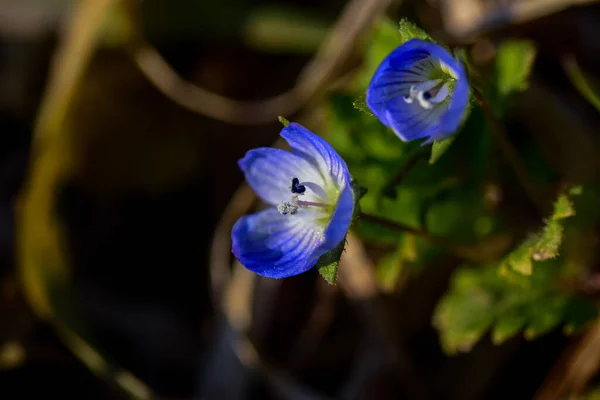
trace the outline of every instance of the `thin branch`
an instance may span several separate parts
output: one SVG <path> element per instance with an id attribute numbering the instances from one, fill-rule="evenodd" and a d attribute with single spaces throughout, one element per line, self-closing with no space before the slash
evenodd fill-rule
<path id="1" fill-rule="evenodd" d="M 585 386 L 596 373 L 600 366 L 600 320 L 596 320 L 590 327 L 582 338 L 578 339 L 574 339 L 570 346 L 566 349 L 554 366 L 546 381 L 535 397 L 536 400 L 554 400 L 578 398 Z"/>
<path id="2" fill-rule="evenodd" d="M 190 111 L 233 124 L 244 125 L 259 125 L 275 121 L 279 115 L 292 115 L 310 100 L 324 94 L 335 82 L 334 77 L 341 65 L 348 59 L 358 39 L 387 8 L 392 0 L 352 0 L 347 6 L 314 58 L 303 70 L 295 87 L 285 93 L 260 101 L 242 101 L 229 98 L 210 91 L 188 82 L 179 76 L 156 50 L 141 38 L 139 24 L 133 14 L 130 19 L 135 31 L 133 43 L 129 50 L 132 58 L 141 71 L 153 85 L 174 102 Z"/>
<path id="3" fill-rule="evenodd" d="M 440 247 L 457 257 L 473 263 L 480 263 L 496 261 L 505 254 L 512 244 L 513 238 L 507 234 L 500 234 L 489 237 L 478 243 L 470 245 L 468 244 L 457 243 L 444 237 L 432 234 L 409 226 L 404 224 L 363 213 L 360 218 L 371 223 L 377 224 L 386 228 L 405 233 L 414 235 Z"/>
<path id="4" fill-rule="evenodd" d="M 366 221 L 400 232 L 402 232 L 414 235 L 436 244 L 445 239 L 437 237 L 426 232 L 395 221 L 391 221 L 387 219 L 363 213 L 361 213 L 359 218 Z"/>
<path id="5" fill-rule="evenodd" d="M 415 166 L 417 163 L 423 159 L 426 159 L 429 155 L 430 149 L 423 147 L 419 147 L 411 156 L 402 166 L 382 189 L 383 195 L 395 199 L 397 195 L 395 188 L 403 182 L 408 176 L 410 172 Z"/>
<path id="6" fill-rule="evenodd" d="M 483 95 L 479 89 L 473 87 L 473 94 L 484 112 L 486 118 L 490 124 L 492 133 L 508 163 L 511 165 L 519 182 L 525 191 L 530 200 L 545 214 L 548 210 L 548 205 L 534 181 L 531 178 L 527 169 L 520 159 L 517 151 L 509 140 L 503 124 L 496 116 L 489 106 Z"/>

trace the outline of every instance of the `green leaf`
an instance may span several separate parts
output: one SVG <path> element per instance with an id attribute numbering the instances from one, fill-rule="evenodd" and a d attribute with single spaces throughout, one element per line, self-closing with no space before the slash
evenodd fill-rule
<path id="1" fill-rule="evenodd" d="M 390 54 L 394 49 L 411 39 L 416 38 L 428 40 L 429 36 L 414 24 L 408 20 L 404 19 L 398 24 L 387 18 L 383 18 L 373 25 L 374 27 L 364 42 L 365 55 L 363 68 L 357 79 L 358 86 L 363 93 L 366 89 L 375 71 L 384 58 Z"/>
<path id="2" fill-rule="evenodd" d="M 493 314 L 489 312 L 494 303 L 494 297 L 489 289 L 481 283 L 481 279 L 490 280 L 489 269 L 478 270 L 463 268 L 454 275 L 451 289 L 437 306 L 433 318 L 433 324 L 440 333 L 440 340 L 443 350 L 448 354 L 455 354 L 460 351 L 465 352 L 469 351 L 476 342 L 481 338 L 494 322 Z"/>
<path id="3" fill-rule="evenodd" d="M 522 330 L 526 323 L 527 319 L 525 315 L 521 314 L 517 311 L 513 313 L 508 313 L 497 321 L 494 325 L 492 331 L 492 342 L 497 345 L 501 344 L 512 337 L 516 335 Z"/>
<path id="4" fill-rule="evenodd" d="M 399 26 L 400 40 L 400 44 L 402 44 L 409 40 L 414 39 L 430 40 L 430 36 L 424 31 L 406 18 L 405 18 L 400 21 Z"/>
<path id="5" fill-rule="evenodd" d="M 543 303 L 543 307 L 540 307 L 536 310 L 530 310 L 529 317 L 530 321 L 523 335 L 529 340 L 534 339 L 548 332 L 559 325 L 562 322 L 563 318 L 562 312 L 568 301 L 568 297 L 561 295 L 554 296 L 542 299 Z"/>
<path id="6" fill-rule="evenodd" d="M 384 292 L 393 292 L 402 276 L 407 263 L 416 261 L 418 258 L 418 250 L 416 246 L 416 239 L 414 235 L 405 233 L 399 242 L 395 251 L 381 258 L 377 264 L 375 274 L 376 281 Z"/>
<path id="7" fill-rule="evenodd" d="M 446 353 L 452 354 L 468 350 L 491 329 L 491 340 L 497 344 L 501 343 L 516 335 L 524 329 L 525 337 L 529 339 L 537 337 L 562 324 L 566 327 L 579 326 L 595 318 L 596 310 L 593 304 L 579 298 L 569 296 L 561 291 L 554 283 L 565 274 L 565 263 L 559 260 L 546 261 L 545 268 L 538 268 L 529 277 L 505 271 L 504 276 L 500 276 L 496 264 L 473 267 L 465 266 L 458 269 L 452 278 L 449 291 L 441 300 L 435 310 L 433 319 L 434 325 L 439 332 L 441 345 Z"/>
<path id="8" fill-rule="evenodd" d="M 583 192 L 583 187 L 580 185 L 579 185 L 571 187 L 568 191 L 568 194 L 572 196 L 578 196 L 582 194 Z"/>
<path id="9" fill-rule="evenodd" d="M 536 50 L 534 43 L 530 41 L 520 40 L 508 40 L 501 43 L 497 49 L 496 58 L 497 88 L 501 96 L 506 96 L 512 93 L 525 90 L 528 86 L 528 80 L 533 64 L 535 58 Z"/>
<path id="10" fill-rule="evenodd" d="M 324 266 L 320 267 L 318 267 L 318 271 L 320 275 L 324 278 L 327 283 L 331 285 L 334 285 L 337 278 L 337 273 L 339 262 L 340 261 L 336 262 L 333 262 Z"/>
<path id="11" fill-rule="evenodd" d="M 283 116 L 279 116 L 278 119 L 281 124 L 285 127 L 289 126 L 290 122 L 285 118 Z"/>
<path id="12" fill-rule="evenodd" d="M 346 237 L 333 250 L 321 256 L 317 262 L 316 267 L 320 275 L 331 285 L 335 284 L 337 276 L 337 272 L 339 264 L 346 242 Z"/>
<path id="13" fill-rule="evenodd" d="M 374 116 L 374 115 L 370 110 L 367 104 L 366 103 L 366 95 L 363 94 L 353 102 L 353 107 L 357 110 L 362 112 L 370 116 Z"/>
<path id="14" fill-rule="evenodd" d="M 514 95 L 519 92 L 527 89 L 529 78 L 536 52 L 535 46 L 532 41 L 518 40 L 505 40 L 496 48 L 496 53 L 493 84 L 486 87 L 487 98 L 490 102 L 495 113 L 499 116 L 504 115 Z"/>
<path id="15" fill-rule="evenodd" d="M 554 220 L 558 220 L 570 217 L 575 215 L 575 211 L 573 205 L 569 199 L 566 195 L 560 195 L 554 205 L 554 209 L 553 214 L 551 218 Z"/>
<path id="16" fill-rule="evenodd" d="M 430 164 L 434 164 L 449 148 L 456 138 L 456 136 L 452 136 L 442 140 L 435 140 L 432 145 L 431 156 L 429 162 Z"/>
<path id="17" fill-rule="evenodd" d="M 500 265 L 501 269 L 509 268 L 524 275 L 530 275 L 533 271 L 533 261 L 542 261 L 557 257 L 564 237 L 564 229 L 562 220 L 575 215 L 575 210 L 571 201 L 565 194 L 561 194 L 558 198 L 554 205 L 553 213 L 547 221 L 545 226 L 540 232 L 532 234 L 525 240 L 513 251 L 508 255 Z"/>

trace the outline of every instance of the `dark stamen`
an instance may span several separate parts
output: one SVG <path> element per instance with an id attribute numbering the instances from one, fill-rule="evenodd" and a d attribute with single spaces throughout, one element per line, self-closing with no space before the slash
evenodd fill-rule
<path id="1" fill-rule="evenodd" d="M 304 194 L 306 190 L 305 186 L 304 185 L 300 185 L 299 179 L 295 177 L 293 177 L 291 183 L 291 192 L 297 194 Z"/>

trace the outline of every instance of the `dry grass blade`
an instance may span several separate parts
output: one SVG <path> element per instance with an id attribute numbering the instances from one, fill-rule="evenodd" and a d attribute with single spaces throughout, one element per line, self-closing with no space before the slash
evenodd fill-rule
<path id="1" fill-rule="evenodd" d="M 86 0 L 77 2 L 55 55 L 51 68 L 49 80 L 41 105 L 34 132 L 32 167 L 17 213 L 19 229 L 17 233 L 19 265 L 19 271 L 24 293 L 31 306 L 38 316 L 51 321 L 65 344 L 90 370 L 119 390 L 136 399 L 149 399 L 154 397 L 150 389 L 130 373 L 110 361 L 81 336 L 82 328 L 79 323 L 71 295 L 71 275 L 67 257 L 64 250 L 62 228 L 54 213 L 56 184 L 71 173 L 72 167 L 70 160 L 72 152 L 63 134 L 66 128 L 66 119 L 72 100 L 97 44 L 100 29 L 109 8 L 116 0 Z"/>

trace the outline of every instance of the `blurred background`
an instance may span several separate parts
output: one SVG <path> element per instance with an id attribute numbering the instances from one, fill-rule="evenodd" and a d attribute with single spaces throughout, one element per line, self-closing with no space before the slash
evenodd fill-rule
<path id="1" fill-rule="evenodd" d="M 547 296 L 517 301 L 520 308 L 543 318 L 528 325 L 519 319 L 501 339 L 489 333 L 491 321 L 452 330 L 473 315 L 492 314 L 469 293 L 454 320 L 437 304 L 451 290 L 454 273 L 465 264 L 495 263 L 547 218 L 556 194 L 567 184 L 593 185 L 598 181 L 600 106 L 595 90 L 600 68 L 600 7 L 586 0 L 0 0 L 0 399 L 55 397 L 66 399 L 532 399 L 594 398 L 600 357 L 600 329 L 594 321 L 600 284 L 597 244 L 600 195 L 585 198 L 581 223 L 571 243 L 568 265 L 579 266 L 560 289 L 570 297 L 558 312 Z M 422 250 L 419 234 L 398 236 L 364 225 L 351 235 L 336 285 L 329 285 L 314 271 L 281 281 L 258 278 L 236 264 L 230 253 L 229 232 L 236 218 L 255 207 L 255 197 L 244 183 L 236 161 L 252 148 L 277 144 L 280 114 L 328 138 L 369 191 L 364 208 L 445 237 L 459 237 L 469 243 Z M 446 155 L 429 170 L 419 144 L 405 144 L 352 106 L 364 91 L 377 62 L 400 42 L 397 22 L 408 17 L 438 41 L 463 50 L 476 79 L 498 82 L 492 89 L 482 86 L 506 135 L 495 145 L 483 111 L 478 106 Z M 547 192 L 533 196 L 511 154 L 522 160 L 526 175 Z M 499 47 L 514 42 L 507 59 L 499 58 Z"/>

